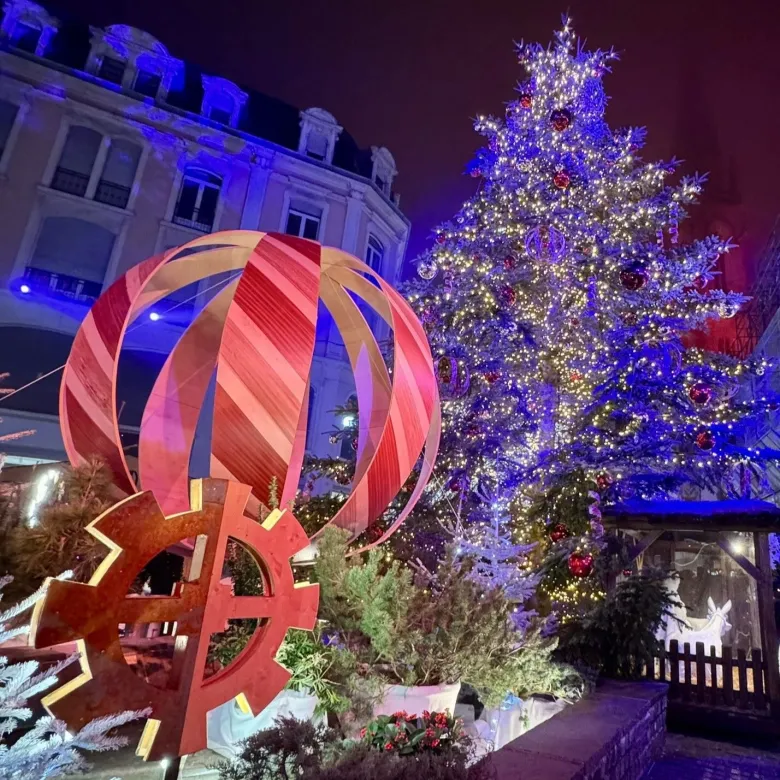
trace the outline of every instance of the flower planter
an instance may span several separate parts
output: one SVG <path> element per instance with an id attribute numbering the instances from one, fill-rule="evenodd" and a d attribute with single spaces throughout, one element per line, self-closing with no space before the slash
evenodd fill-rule
<path id="1" fill-rule="evenodd" d="M 483 711 L 477 724 L 478 737 L 490 743 L 493 750 L 497 750 L 562 711 L 569 704 L 561 699 L 554 699 L 549 696 L 533 695 L 524 701 L 516 697 L 508 697 L 506 702 L 500 707 Z"/>
<path id="2" fill-rule="evenodd" d="M 385 686 L 382 698 L 374 708 L 374 715 L 390 715 L 400 711 L 405 711 L 411 714 L 420 714 L 426 710 L 430 712 L 443 712 L 448 710 L 451 714 L 455 712 L 455 707 L 460 687 L 460 682 L 448 685 L 430 686 L 403 686 L 397 685 Z"/>
<path id="3" fill-rule="evenodd" d="M 230 760 L 238 755 L 239 743 L 258 731 L 271 728 L 277 718 L 291 716 L 301 720 L 316 720 L 314 713 L 319 699 L 315 696 L 292 690 L 282 690 L 262 712 L 255 716 L 242 710 L 234 699 L 216 708 L 208 713 L 207 724 L 207 748 Z"/>

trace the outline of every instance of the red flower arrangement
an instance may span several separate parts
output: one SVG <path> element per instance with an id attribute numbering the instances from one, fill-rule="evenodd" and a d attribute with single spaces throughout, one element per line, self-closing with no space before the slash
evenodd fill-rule
<path id="1" fill-rule="evenodd" d="M 369 723 L 360 733 L 361 739 L 373 749 L 394 752 L 399 755 L 413 755 L 428 751 L 440 753 L 459 746 L 460 741 L 464 739 L 462 719 L 453 717 L 447 712 L 423 712 L 421 716 L 400 711 L 390 715 L 380 716 Z"/>

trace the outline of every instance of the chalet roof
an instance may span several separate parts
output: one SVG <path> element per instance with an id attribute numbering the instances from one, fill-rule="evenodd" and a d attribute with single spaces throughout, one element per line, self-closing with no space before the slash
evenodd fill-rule
<path id="1" fill-rule="evenodd" d="M 757 500 L 732 499 L 717 501 L 681 501 L 677 500 L 661 501 L 632 500 L 602 508 L 604 525 L 615 529 L 638 530 L 655 530 L 716 531 L 720 530 L 766 532 L 780 532 L 780 507 L 771 503 Z"/>

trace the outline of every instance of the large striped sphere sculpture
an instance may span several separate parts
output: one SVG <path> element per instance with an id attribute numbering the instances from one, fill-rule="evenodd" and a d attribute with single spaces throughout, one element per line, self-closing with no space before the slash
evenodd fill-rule
<path id="1" fill-rule="evenodd" d="M 355 376 L 359 413 L 359 442 L 351 494 L 329 523 L 349 530 L 355 538 L 381 517 L 424 453 L 420 478 L 405 508 L 374 544 L 384 541 L 411 511 L 430 476 L 440 435 L 439 399 L 430 350 L 421 324 L 401 295 L 361 261 L 343 251 L 287 235 L 246 231 L 227 231 L 202 237 L 138 264 L 110 286 L 96 302 L 77 333 L 63 376 L 60 400 L 61 423 L 66 450 L 74 466 L 97 454 L 106 461 L 120 490 L 127 494 L 151 489 L 165 515 L 189 510 L 189 463 L 197 425 L 210 382 L 216 373 L 209 476 L 249 484 L 257 503 L 267 503 L 271 481 L 276 480 L 282 507 L 294 498 L 300 477 L 306 437 L 309 386 L 319 299 L 328 308 L 340 332 Z M 140 428 L 138 485 L 128 467 L 120 441 L 116 399 L 119 356 L 128 327 L 159 300 L 197 281 L 230 271 L 237 275 L 213 296 L 185 330 L 164 362 L 145 407 Z M 360 297 L 392 328 L 394 344 L 392 378 L 375 338 L 352 296 Z"/>

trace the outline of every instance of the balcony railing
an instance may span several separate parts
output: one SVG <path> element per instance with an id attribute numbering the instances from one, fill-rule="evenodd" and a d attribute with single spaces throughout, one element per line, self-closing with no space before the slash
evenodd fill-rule
<path id="1" fill-rule="evenodd" d="M 53 293 L 79 302 L 92 303 L 99 297 L 103 285 L 100 283 L 28 266 L 25 270 L 25 278 L 30 281 L 30 286 L 34 291 Z"/>
<path id="2" fill-rule="evenodd" d="M 95 195 L 95 200 L 102 203 L 124 209 L 128 203 L 131 191 L 130 188 L 115 184 L 108 181 L 101 180 L 98 184 Z"/>
<path id="3" fill-rule="evenodd" d="M 191 218 L 189 218 L 175 214 L 172 221 L 176 224 L 191 228 L 206 233 L 212 232 L 213 227 L 213 218 L 211 222 L 200 222 L 198 219 L 198 213 L 196 209 Z"/>
<path id="4" fill-rule="evenodd" d="M 58 167 L 55 171 L 51 184 L 51 188 L 63 192 L 82 197 L 86 194 L 89 181 L 89 175 L 69 170 L 65 168 Z"/>

